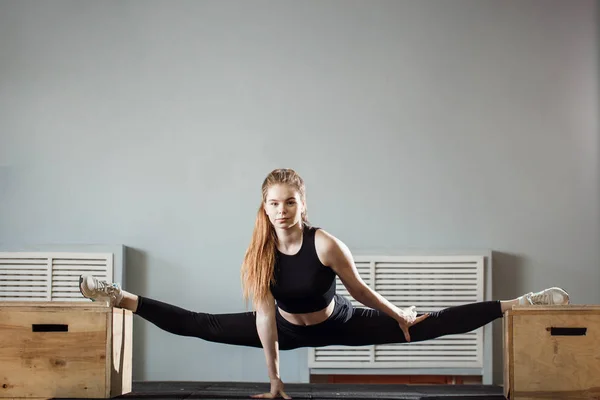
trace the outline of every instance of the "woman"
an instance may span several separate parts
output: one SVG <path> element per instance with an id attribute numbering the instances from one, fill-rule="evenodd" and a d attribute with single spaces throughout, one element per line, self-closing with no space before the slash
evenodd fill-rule
<path id="1" fill-rule="evenodd" d="M 241 271 L 244 295 L 247 302 L 251 297 L 255 311 L 230 314 L 210 314 L 190 311 L 152 299 L 125 292 L 117 284 L 101 281 L 91 276 L 81 276 L 80 289 L 83 295 L 94 300 L 108 297 L 113 305 L 130 310 L 164 330 L 178 335 L 198 337 L 208 341 L 263 348 L 271 385 L 271 392 L 252 396 L 256 398 L 290 397 L 285 393 L 279 370 L 279 350 L 334 345 L 360 346 L 365 345 L 428 340 L 445 335 L 470 332 L 500 317 L 515 304 L 569 304 L 568 294 L 560 288 L 550 288 L 537 293 L 528 293 L 516 299 L 505 301 L 487 301 L 446 308 L 440 311 L 418 316 L 414 307 L 400 308 L 388 301 L 365 284 L 358 273 L 349 249 L 338 239 L 324 230 L 313 227 L 308 223 L 304 181 L 295 171 L 288 169 L 276 169 L 269 174 L 262 185 L 262 200 L 258 213 L 251 242 L 246 252 Z M 369 308 L 354 308 L 348 299 L 335 294 L 337 275 L 352 297 Z"/>

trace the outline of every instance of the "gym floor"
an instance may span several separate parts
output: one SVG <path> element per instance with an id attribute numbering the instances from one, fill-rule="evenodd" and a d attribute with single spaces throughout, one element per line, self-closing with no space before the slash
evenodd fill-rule
<path id="1" fill-rule="evenodd" d="M 484 400 L 505 400 L 502 388 L 498 386 L 478 385 L 422 385 L 342 384 L 286 384 L 286 393 L 294 399 L 355 399 L 426 400 L 440 399 L 449 400 L 453 399 Z M 248 399 L 250 395 L 267 392 L 269 388 L 266 383 L 226 382 L 182 382 L 166 381 L 164 382 L 134 382 L 132 393 L 118 397 L 126 399 Z"/>

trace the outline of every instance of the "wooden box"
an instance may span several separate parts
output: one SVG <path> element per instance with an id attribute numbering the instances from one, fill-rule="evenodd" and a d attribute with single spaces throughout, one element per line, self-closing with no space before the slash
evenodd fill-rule
<path id="1" fill-rule="evenodd" d="M 132 376 L 132 312 L 111 307 L 106 303 L 78 302 L 0 302 L 0 397 L 21 398 L 107 398 L 131 392 Z"/>
<path id="2" fill-rule="evenodd" d="M 569 305 L 565 306 L 517 306 L 507 312 L 503 320 L 504 334 L 504 393 L 507 398 L 513 400 L 556 399 L 600 399 L 600 306 L 584 305 Z"/>

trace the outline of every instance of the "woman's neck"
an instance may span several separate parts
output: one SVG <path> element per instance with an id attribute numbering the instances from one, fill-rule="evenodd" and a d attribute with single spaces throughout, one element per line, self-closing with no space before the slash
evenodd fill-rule
<path id="1" fill-rule="evenodd" d="M 286 229 L 277 229 L 276 232 L 278 242 L 277 246 L 280 251 L 284 253 L 296 253 L 299 249 L 302 244 L 303 238 L 303 227 L 301 222 L 291 227 Z"/>

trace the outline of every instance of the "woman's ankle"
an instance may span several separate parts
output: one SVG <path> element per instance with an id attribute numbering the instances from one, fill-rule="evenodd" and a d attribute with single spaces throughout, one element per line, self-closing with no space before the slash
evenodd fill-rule
<path id="1" fill-rule="evenodd" d="M 122 299 L 117 306 L 117 307 L 125 309 L 134 312 L 138 311 L 137 310 L 139 301 L 139 297 L 138 296 L 128 292 L 123 291 L 123 297 Z"/>
<path id="2" fill-rule="evenodd" d="M 514 306 L 519 304 L 519 298 L 515 299 L 503 301 L 500 302 L 501 308 L 503 314 L 508 310 L 512 309 L 513 307 Z"/>

